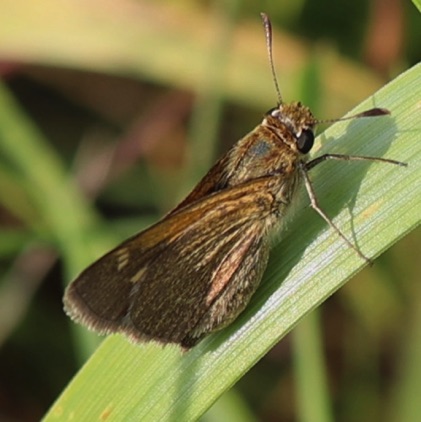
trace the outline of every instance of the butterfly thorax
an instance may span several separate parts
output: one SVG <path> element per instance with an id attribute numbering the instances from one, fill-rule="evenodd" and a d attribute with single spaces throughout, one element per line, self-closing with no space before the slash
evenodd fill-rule
<path id="1" fill-rule="evenodd" d="M 266 113 L 261 124 L 235 144 L 214 166 L 190 194 L 171 213 L 175 212 L 189 204 L 207 195 L 240 185 L 263 177 L 272 176 L 281 184 L 288 187 L 288 196 L 293 193 L 292 187 L 296 185 L 299 174 L 296 170 L 300 162 L 305 160 L 305 156 L 312 147 L 314 139 L 313 129 L 316 121 L 310 110 L 297 101 L 289 104 L 282 104 Z M 274 191 L 284 191 L 284 186 L 273 186 Z M 280 192 L 281 196 L 287 201 L 285 195 Z"/>
<path id="2" fill-rule="evenodd" d="M 229 163 L 226 167 L 229 171 L 228 179 L 231 186 L 240 184 L 253 179 L 277 174 L 286 177 L 294 173 L 299 162 L 305 160 L 305 156 L 312 147 L 314 140 L 313 128 L 317 122 L 308 108 L 298 103 L 283 104 L 267 112 L 261 124 L 256 127 L 252 132 L 238 142 L 228 154 Z"/>

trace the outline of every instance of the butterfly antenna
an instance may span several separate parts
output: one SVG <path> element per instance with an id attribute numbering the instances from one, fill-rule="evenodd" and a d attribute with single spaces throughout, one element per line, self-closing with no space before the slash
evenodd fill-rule
<path id="1" fill-rule="evenodd" d="M 391 115 L 390 111 L 384 108 L 371 108 L 373 109 L 366 110 L 357 114 L 345 117 L 334 119 L 317 120 L 317 124 L 324 123 L 332 123 L 340 121 L 355 119 L 355 118 L 372 117 L 387 115 Z"/>
<path id="2" fill-rule="evenodd" d="M 267 49 L 271 70 L 272 75 L 278 99 L 278 105 L 282 104 L 282 96 L 279 87 L 274 65 L 272 47 L 272 26 L 269 18 L 266 13 L 261 13 L 261 16 L 265 32 Z"/>

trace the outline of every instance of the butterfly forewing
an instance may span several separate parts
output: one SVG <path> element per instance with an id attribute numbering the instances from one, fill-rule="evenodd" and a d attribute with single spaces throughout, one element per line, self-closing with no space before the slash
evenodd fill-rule
<path id="1" fill-rule="evenodd" d="M 266 226 L 274 211 L 273 196 L 267 192 L 273 177 L 266 177 L 211 195 L 190 205 L 167 217 L 142 233 L 128 240 L 99 260 L 81 274 L 68 289 L 65 301 L 67 311 L 73 318 L 102 333 L 122 331 L 135 340 L 152 339 L 165 343 L 170 342 L 184 344 L 189 347 L 207 333 L 219 328 L 228 312 L 233 318 L 246 306 L 244 300 L 236 300 L 236 296 L 251 296 L 260 280 L 260 268 L 264 268 L 267 258 Z M 241 283 L 231 283 L 232 279 L 241 275 Z M 256 258 L 262 260 L 261 265 L 255 266 Z M 98 299 L 98 291 L 107 292 Z M 231 297 L 229 301 L 220 299 L 227 296 Z"/>

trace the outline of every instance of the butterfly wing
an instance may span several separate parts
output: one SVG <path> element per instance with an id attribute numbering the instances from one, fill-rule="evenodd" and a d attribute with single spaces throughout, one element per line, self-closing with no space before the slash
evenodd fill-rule
<path id="1" fill-rule="evenodd" d="M 74 319 L 101 333 L 122 332 L 137 341 L 152 339 L 164 343 L 179 343 L 189 348 L 206 334 L 227 324 L 242 310 L 259 282 L 267 260 L 267 243 L 266 234 L 269 220 L 276 218 L 274 199 L 269 190 L 272 177 L 267 177 L 210 195 L 166 217 L 155 225 L 126 241 L 86 269 L 67 289 L 64 300 L 66 312 Z M 232 315 L 227 322 L 226 314 Z"/>

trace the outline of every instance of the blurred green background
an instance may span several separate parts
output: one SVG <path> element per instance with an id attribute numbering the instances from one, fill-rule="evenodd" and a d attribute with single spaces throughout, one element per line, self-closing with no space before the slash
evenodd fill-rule
<path id="1" fill-rule="evenodd" d="M 70 322 L 62 311 L 62 289 L 81 269 L 120 240 L 144 228 L 176 204 L 202 176 L 219 154 L 259 123 L 264 112 L 276 104 L 259 13 L 268 12 L 274 27 L 274 59 L 284 100 L 303 100 L 320 119 L 339 117 L 404 70 L 420 61 L 421 18 L 412 2 L 395 0 L 349 1 L 342 0 L 296 1 L 103 1 L 97 0 L 32 2 L 3 0 L 0 9 L 0 70 L 5 87 L 0 90 L 1 103 L 8 111 L 1 119 L 0 137 L 11 136 L 17 141 L 0 152 L 0 421 L 38 421 L 80 366 L 80 362 L 94 346 L 87 340 L 83 347 L 76 345 Z M 373 267 L 365 270 L 325 303 L 312 319 L 303 323 L 319 334 L 325 352 L 326 376 L 335 421 L 388 420 L 395 409 L 420 409 L 417 398 L 406 393 L 414 382 L 421 386 L 421 368 L 410 365 L 421 352 L 419 329 L 421 325 L 420 232 L 418 228 L 379 258 Z M 303 417 L 295 387 L 295 341 L 288 335 L 209 411 L 204 420 L 296 421 Z M 82 242 L 86 249 L 74 248 Z"/>

